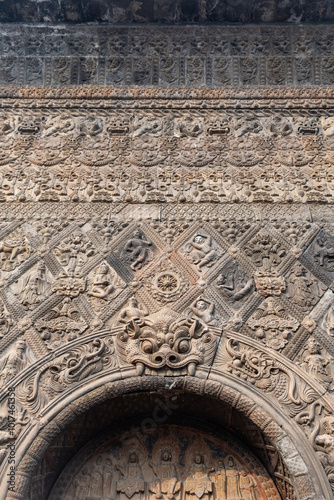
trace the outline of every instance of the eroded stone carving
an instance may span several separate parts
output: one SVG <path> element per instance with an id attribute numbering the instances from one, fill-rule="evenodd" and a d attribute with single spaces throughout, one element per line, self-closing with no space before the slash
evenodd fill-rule
<path id="1" fill-rule="evenodd" d="M 19 296 L 21 304 L 27 309 L 31 309 L 37 305 L 45 299 L 47 291 L 49 287 L 50 283 L 50 278 L 48 273 L 44 262 L 40 262 L 30 272 L 23 276 L 18 290 L 14 293 Z"/>
<path id="2" fill-rule="evenodd" d="M 97 338 L 91 342 L 79 346 L 70 350 L 41 368 L 34 376 L 25 380 L 20 387 L 18 392 L 22 405 L 28 407 L 30 411 L 38 413 L 46 404 L 56 396 L 75 383 L 114 365 L 115 361 L 113 354 L 114 350 L 113 340 L 107 337 L 106 339 L 101 339 Z"/>
<path id="3" fill-rule="evenodd" d="M 169 450 L 167 448 L 161 452 L 161 460 L 156 464 L 150 461 L 150 465 L 157 479 L 151 484 L 149 488 L 152 493 L 155 493 L 155 498 L 161 498 L 174 499 L 176 494 L 180 491 L 181 487 L 181 483 L 178 479 L 177 471 L 175 466 L 172 460 L 172 456 Z"/>
<path id="4" fill-rule="evenodd" d="M 131 297 L 129 301 L 128 305 L 120 311 L 118 318 L 119 323 L 127 323 L 131 321 L 136 321 L 140 320 L 146 316 L 148 316 L 149 312 L 145 305 L 140 305 L 135 297 Z"/>
<path id="5" fill-rule="evenodd" d="M 151 256 L 152 252 L 149 248 L 153 243 L 145 237 L 141 231 L 137 230 L 133 234 L 133 238 L 130 238 L 124 247 L 121 254 L 121 258 L 131 263 L 130 266 L 132 270 L 136 271 L 142 268 L 143 266 Z"/>
<path id="6" fill-rule="evenodd" d="M 12 315 L 10 315 L 4 306 L 2 302 L 0 302 L 0 339 L 4 337 L 9 331 L 10 328 L 13 324 L 13 320 Z"/>
<path id="7" fill-rule="evenodd" d="M 286 287 L 285 279 L 280 274 L 273 270 L 260 270 L 255 272 L 254 277 L 254 281 L 257 292 L 261 295 L 265 297 L 274 296 L 279 296 L 285 291 Z"/>
<path id="8" fill-rule="evenodd" d="M 333 390 L 333 377 L 330 368 L 331 359 L 329 357 L 325 357 L 322 353 L 320 344 L 312 337 L 307 340 L 306 346 L 306 351 L 302 359 L 301 367 L 317 380 L 321 384 L 327 389 Z"/>
<path id="9" fill-rule="evenodd" d="M 266 270 L 270 270 L 271 266 L 277 266 L 281 261 L 286 254 L 286 250 L 279 241 L 274 242 L 273 239 L 269 233 L 265 231 L 261 231 L 254 239 L 249 242 L 245 248 L 245 252 L 252 260 L 257 267 L 262 267 Z"/>
<path id="10" fill-rule="evenodd" d="M 82 233 L 78 231 L 76 231 L 63 241 L 61 243 L 55 250 L 55 254 L 59 259 L 60 262 L 65 268 L 68 273 L 73 275 L 79 272 L 81 267 L 85 264 L 90 257 L 95 254 L 92 242 L 86 239 Z"/>
<path id="11" fill-rule="evenodd" d="M 203 271 L 212 266 L 219 256 L 221 252 L 219 252 L 218 248 L 215 246 L 211 236 L 207 235 L 202 231 L 200 231 L 195 235 L 194 235 L 190 241 L 186 244 L 185 249 L 186 254 L 189 258 L 197 267 L 198 271 Z"/>
<path id="12" fill-rule="evenodd" d="M 0 358 L 0 381 L 2 386 L 4 386 L 22 370 L 35 359 L 30 349 L 23 338 L 19 338 Z"/>
<path id="13" fill-rule="evenodd" d="M 119 466 L 121 465 L 116 465 L 117 470 L 119 471 L 122 477 L 117 481 L 117 491 L 125 494 L 129 498 L 133 498 L 136 493 L 136 497 L 140 500 L 143 496 L 145 489 L 145 485 L 141 468 L 138 457 L 135 451 L 131 451 L 129 455 L 128 462 L 124 467 Z"/>
<path id="14" fill-rule="evenodd" d="M 56 295 L 65 296 L 72 298 L 76 298 L 79 294 L 84 292 L 86 288 L 86 279 L 80 277 L 69 275 L 65 273 L 61 273 L 55 280 L 52 285 L 52 291 L 56 293 Z"/>
<path id="15" fill-rule="evenodd" d="M 293 268 L 288 278 L 288 286 L 287 284 L 289 298 L 303 310 L 309 310 L 319 299 L 325 289 L 324 285 L 310 275 L 304 267 L 300 263 L 296 263 Z"/>
<path id="16" fill-rule="evenodd" d="M 204 326 L 208 327 L 209 325 L 214 326 L 218 326 L 218 317 L 215 316 L 215 305 L 213 302 L 209 301 L 202 296 L 196 299 L 190 307 L 187 316 L 190 319 L 196 319 L 200 321 Z"/>
<path id="17" fill-rule="evenodd" d="M 304 381 L 293 376 L 282 363 L 275 359 L 273 355 L 267 353 L 245 345 L 232 338 L 228 338 L 223 349 L 217 355 L 215 362 L 223 365 L 225 369 L 239 377 L 243 378 L 262 390 L 271 394 L 278 402 L 284 406 L 291 416 L 294 416 L 301 412 L 309 404 L 315 401 L 317 394 Z"/>
<path id="18" fill-rule="evenodd" d="M 18 265 L 29 257 L 31 253 L 31 248 L 25 235 L 20 237 L 17 235 L 16 239 L 13 233 L 9 239 L 0 242 L 0 266 L 2 270 L 7 272 L 11 271 L 17 267 Z"/>
<path id="19" fill-rule="evenodd" d="M 215 283 L 220 292 L 226 299 L 231 301 L 235 307 L 241 307 L 243 301 L 248 298 L 254 288 L 253 281 L 247 273 L 243 270 L 241 266 L 237 265 L 232 265 L 225 268 L 221 273 L 217 279 Z"/>
<path id="20" fill-rule="evenodd" d="M 202 498 L 209 499 L 213 490 L 213 482 L 209 475 L 210 472 L 214 472 L 215 468 L 208 468 L 204 461 L 204 457 L 200 453 L 196 453 L 193 460 L 194 460 L 190 467 L 189 474 L 185 481 L 184 488 L 186 494 L 186 498 L 190 500 L 191 499 L 196 498 L 200 499 Z"/>
<path id="21" fill-rule="evenodd" d="M 187 278 L 183 276 L 180 269 L 173 264 L 168 259 L 164 259 L 159 262 L 159 264 L 142 280 L 145 286 L 156 300 L 162 304 L 173 302 L 180 298 L 189 288 L 189 282 Z"/>

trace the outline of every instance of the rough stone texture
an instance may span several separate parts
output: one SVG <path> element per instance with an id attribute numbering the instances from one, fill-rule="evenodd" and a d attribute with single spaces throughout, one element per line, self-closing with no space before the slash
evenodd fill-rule
<path id="1" fill-rule="evenodd" d="M 26 0 L 18 2 L 14 0 L 2 2 L 0 9 L 0 22 L 30 22 L 34 23 L 51 22 L 84 23 L 88 22 L 109 23 L 141 23 L 145 22 L 176 23 L 213 23 L 236 22 L 246 23 L 277 22 L 285 22 L 296 23 L 333 21 L 333 8 L 330 0 L 322 0 L 292 1 L 279 2 L 272 0 L 225 0 L 221 1 L 207 0 L 146 0 L 139 1 L 127 0 L 77 0 Z"/>

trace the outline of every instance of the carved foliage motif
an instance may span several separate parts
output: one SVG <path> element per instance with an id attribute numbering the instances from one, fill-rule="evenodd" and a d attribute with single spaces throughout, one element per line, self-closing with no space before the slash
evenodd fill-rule
<path id="1" fill-rule="evenodd" d="M 299 326 L 299 324 L 297 320 L 286 315 L 284 309 L 276 306 L 272 299 L 269 299 L 263 303 L 255 313 L 253 317 L 248 320 L 248 324 L 255 333 L 256 337 L 265 343 L 266 346 L 276 350 L 281 350 L 288 342 L 289 337 L 296 331 Z"/>
<path id="2" fill-rule="evenodd" d="M 324 392 L 333 390 L 331 338 L 334 330 L 333 305 L 325 290 L 332 287 L 332 212 L 316 202 L 327 203 L 333 196 L 333 171 L 331 117 L 313 118 L 297 113 L 272 116 L 271 111 L 258 118 L 252 110 L 246 117 L 227 110 L 223 115 L 181 111 L 175 114 L 150 112 L 127 113 L 119 119 L 101 111 L 52 113 L 42 122 L 35 111 L 24 120 L 15 112 L 11 120 L 3 116 L 0 161 L 0 192 L 6 224 L 0 224 L 0 340 L 4 346 L 0 359 L 0 381 L 3 386 L 45 354 L 49 361 L 19 383 L 17 395 L 22 408 L 37 414 L 62 392 L 95 375 L 120 365 L 125 370 L 136 370 L 137 375 L 201 375 L 209 371 L 211 364 L 265 392 L 302 426 L 305 412 L 315 411 L 307 433 L 332 480 L 332 431 L 325 428 L 328 411 L 315 406 L 319 393 L 304 381 L 313 377 L 315 387 L 322 386 Z M 129 498 L 151 495 L 212 499 L 227 492 L 230 496 L 251 498 L 256 490 L 251 478 L 228 459 L 212 464 L 203 453 L 192 453 L 185 472 L 178 469 L 178 454 L 167 447 L 164 454 L 154 460 L 147 480 L 138 449 L 123 460 L 122 471 L 113 468 L 113 459 L 105 465 L 108 488 L 114 475 L 113 494 Z M 82 492 L 101 484 L 102 464 L 100 460 L 94 473 L 81 471 L 75 487 Z M 254 81 L 259 75 L 246 58 L 243 62 L 243 81 Z M 284 355 L 296 360 L 299 375 L 294 375 L 282 361 Z M 238 341 L 224 326 L 232 325 L 243 332 Z M 313 202 L 304 209 L 294 204 L 281 206 L 275 202 Z M 113 325 L 107 336 L 96 329 L 103 324 Z M 196 78 L 203 78 L 200 60 L 196 60 Z M 320 223 L 320 211 L 326 228 L 317 227 L 309 213 Z"/>
<path id="3" fill-rule="evenodd" d="M 85 331 L 88 327 L 87 323 L 81 318 L 79 312 L 69 298 L 65 298 L 63 302 L 59 306 L 52 309 L 45 318 L 38 319 L 35 324 L 36 328 L 41 334 L 42 339 L 45 340 L 49 349 L 54 349 L 61 346 L 64 343 L 74 340 Z"/>
<path id="4" fill-rule="evenodd" d="M 24 381 L 18 390 L 18 395 L 19 399 L 24 406 L 28 407 L 31 412 L 38 412 L 51 400 L 67 388 L 80 381 L 107 368 L 115 365 L 113 340 L 108 337 L 104 339 L 97 338 L 90 342 L 69 350 L 64 354 L 58 357 L 43 367 L 33 376 Z"/>
<path id="5" fill-rule="evenodd" d="M 332 118 L 325 116 L 314 125 L 302 116 L 283 117 L 276 113 L 270 118 L 259 118 L 252 112 L 245 112 L 242 118 L 230 110 L 223 115 L 211 110 L 204 119 L 195 112 L 182 112 L 180 117 L 172 113 L 163 119 L 153 113 L 125 111 L 125 116 L 109 116 L 97 110 L 95 117 L 91 113 L 73 117 L 72 113 L 52 114 L 45 120 L 37 113 L 29 121 L 19 113 L 4 118 L 4 122 L 12 120 L 12 126 L 0 136 L 0 143 L 3 147 L 0 159 L 0 201 L 78 201 L 137 202 L 210 201 L 219 203 L 240 202 L 297 202 L 316 201 L 326 203 L 333 201 Z M 39 124 L 29 128 L 21 124 L 29 122 Z M 124 127 L 124 137 L 114 132 Z M 118 165 L 127 165 L 126 171 Z M 319 157 L 323 163 L 319 170 Z"/>

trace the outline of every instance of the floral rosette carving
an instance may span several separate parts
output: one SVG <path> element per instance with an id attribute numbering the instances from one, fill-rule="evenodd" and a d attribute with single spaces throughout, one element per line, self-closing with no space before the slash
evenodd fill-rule
<path id="1" fill-rule="evenodd" d="M 117 345 L 119 356 L 124 363 L 134 364 L 138 375 L 144 374 L 146 366 L 149 370 L 165 370 L 174 374 L 187 373 L 193 376 L 198 365 L 209 363 L 212 359 L 216 348 L 216 340 L 214 334 L 198 320 L 186 319 L 181 317 L 175 312 L 166 308 L 157 313 L 141 319 L 133 319 L 127 323 L 117 337 Z"/>

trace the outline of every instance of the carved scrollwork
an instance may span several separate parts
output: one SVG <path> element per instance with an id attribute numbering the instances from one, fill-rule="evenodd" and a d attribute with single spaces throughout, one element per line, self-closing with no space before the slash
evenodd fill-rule
<path id="1" fill-rule="evenodd" d="M 317 399 L 318 395 L 316 391 L 302 379 L 297 377 L 292 373 L 288 369 L 284 364 L 268 352 L 248 346 L 238 340 L 232 337 L 227 339 L 223 351 L 217 356 L 218 362 L 223 365 L 224 369 L 250 383 L 261 390 L 268 393 L 282 405 L 287 411 L 290 416 L 295 416 Z"/>
<path id="2" fill-rule="evenodd" d="M 26 379 L 18 389 L 17 395 L 23 406 L 29 408 L 29 411 L 37 413 L 51 400 L 67 388 L 88 377 L 114 365 L 116 360 L 113 355 L 114 351 L 114 344 L 112 338 L 108 337 L 103 339 L 97 338 L 88 343 L 72 349 L 48 363 L 38 370 L 36 374 Z"/>

